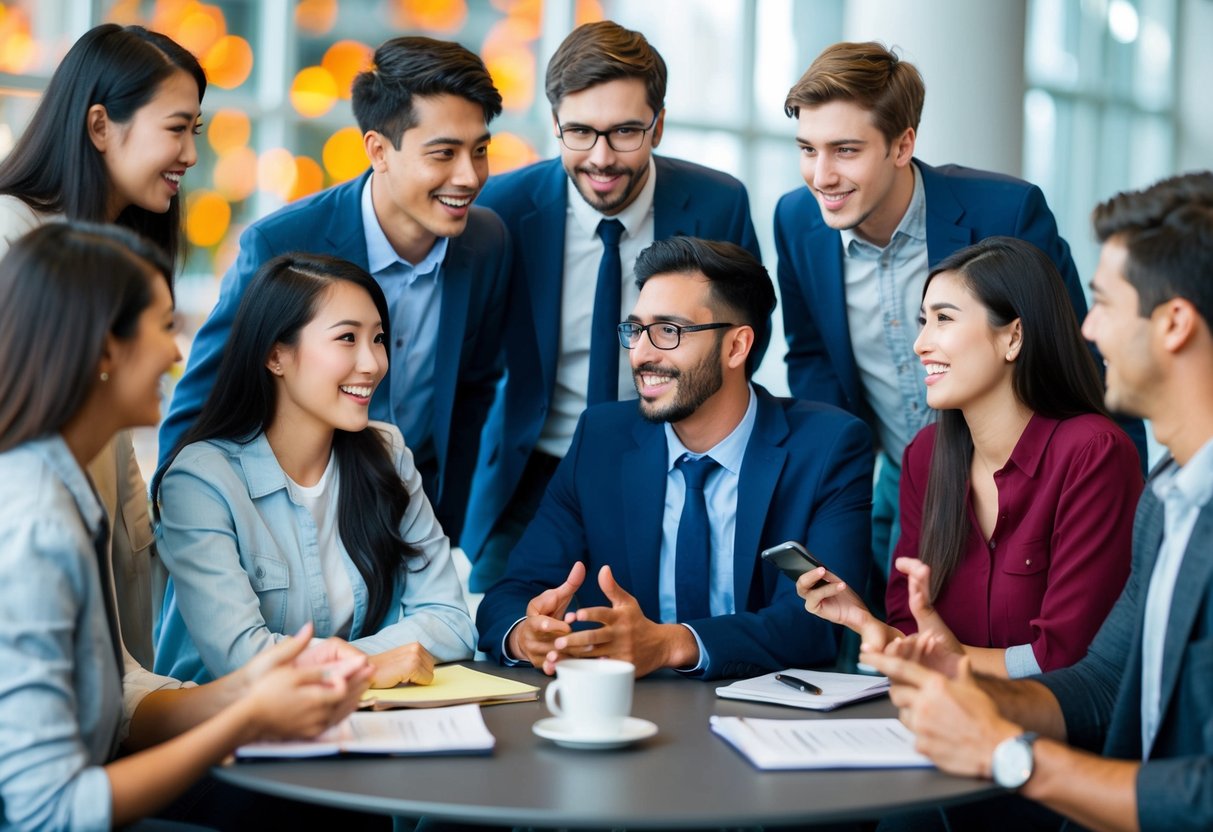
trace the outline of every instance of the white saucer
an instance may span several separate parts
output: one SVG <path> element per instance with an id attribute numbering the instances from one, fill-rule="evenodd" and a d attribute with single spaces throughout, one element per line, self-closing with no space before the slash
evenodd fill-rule
<path id="1" fill-rule="evenodd" d="M 551 740 L 561 747 L 586 750 L 600 750 L 620 748 L 655 735 L 658 731 L 656 724 L 647 720 L 633 717 L 626 717 L 620 731 L 614 735 L 599 737 L 590 737 L 571 734 L 564 720 L 553 717 L 540 720 L 533 725 L 533 733 L 545 739 Z"/>

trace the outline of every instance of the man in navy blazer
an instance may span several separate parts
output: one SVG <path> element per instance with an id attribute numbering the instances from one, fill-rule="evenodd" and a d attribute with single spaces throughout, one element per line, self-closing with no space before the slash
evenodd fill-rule
<path id="1" fill-rule="evenodd" d="M 491 180 L 480 200 L 506 220 L 514 246 L 506 343 L 507 376 L 486 429 L 462 546 L 474 562 L 471 588 L 483 591 L 502 573 L 507 555 L 534 512 L 548 480 L 569 447 L 578 418 L 586 404 L 634 396 L 625 361 L 620 360 L 613 327 L 636 300 L 631 268 L 639 252 L 652 241 L 680 234 L 735 242 L 760 256 L 745 189 L 735 178 L 695 164 L 651 155 L 663 133 L 666 64 L 642 35 L 606 21 L 579 26 L 559 47 L 547 67 L 546 86 L 562 155 Z M 610 246 L 597 227 L 622 223 L 621 233 Z M 604 272 L 611 252 L 618 252 L 614 274 Z M 754 352 L 757 361 L 765 350 L 765 341 Z"/>
<path id="2" fill-rule="evenodd" d="M 858 419 L 828 405 L 775 398 L 749 382 L 749 360 L 776 300 L 770 278 L 758 260 L 735 244 L 676 237 L 653 243 L 635 264 L 640 293 L 634 311 L 619 328 L 641 401 L 595 405 L 582 414 L 570 450 L 559 465 L 535 517 L 511 554 L 504 578 L 487 592 L 477 612 L 481 649 L 503 663 L 529 662 L 550 674 L 562 657 L 608 656 L 634 662 L 639 676 L 666 667 L 706 679 L 751 675 L 779 668 L 820 664 L 834 660 L 839 633 L 805 613 L 792 581 L 759 557 L 762 550 L 793 539 L 804 544 L 848 582 L 861 584 L 867 573 L 867 531 L 872 465 L 869 431 Z"/>
<path id="3" fill-rule="evenodd" d="M 1044 251 L 1058 268 L 1079 321 L 1088 309 L 1075 265 L 1039 187 L 1010 177 L 953 165 L 932 167 L 912 157 L 926 89 L 917 69 L 877 43 L 838 43 L 824 50 L 789 92 L 784 108 L 797 122 L 802 174 L 808 187 L 788 193 L 777 204 L 774 227 L 786 339 L 789 386 L 794 397 L 835 403 L 872 424 L 881 452 L 875 503 L 873 548 L 881 576 L 888 568 L 888 554 L 897 538 L 898 479 L 904 447 L 932 417 L 925 398 L 925 369 L 913 350 L 924 282 L 930 269 L 956 251 L 991 236 L 1013 236 L 1032 243 Z M 1136 421 L 1128 426 L 1145 460 L 1144 428 Z"/>
<path id="4" fill-rule="evenodd" d="M 973 677 L 966 660 L 917 650 L 911 642 L 893 655 L 863 656 L 894 680 L 893 697 L 907 725 L 918 734 L 918 747 L 946 772 L 987 777 L 1088 827 L 1102 829 L 1177 830 L 1213 828 L 1213 559 L 1208 542 L 1213 538 L 1213 174 L 1206 172 L 1168 179 L 1140 192 L 1120 194 L 1095 209 L 1095 228 L 1104 246 L 1092 286 L 1094 303 L 1082 329 L 1105 356 L 1108 408 L 1146 418 L 1171 454 L 1154 469 L 1135 517 L 1132 570 L 1126 588 L 1080 663 L 1030 680 L 1007 681 Z M 1004 821 L 1029 813 L 1032 806 L 1002 802 L 994 809 L 977 806 L 951 828 L 986 828 L 990 810 Z"/>
<path id="5" fill-rule="evenodd" d="M 391 310 L 390 370 L 372 399 L 371 418 L 396 423 L 413 453 L 427 493 L 447 534 L 457 541 L 465 511 L 481 433 L 501 372 L 501 341 L 510 256 L 509 238 L 498 216 L 473 204 L 487 177 L 488 124 L 501 110 L 501 99 L 481 59 L 458 44 L 419 37 L 401 37 L 386 42 L 375 52 L 374 67 L 356 78 L 351 99 L 372 168 L 363 176 L 292 204 L 251 225 L 241 236 L 238 259 L 225 277 L 217 305 L 195 338 L 187 372 L 177 387 L 160 436 L 161 461 L 182 440 L 209 394 L 241 295 L 263 263 L 280 254 L 296 250 L 342 257 L 369 271 L 385 290 Z"/>

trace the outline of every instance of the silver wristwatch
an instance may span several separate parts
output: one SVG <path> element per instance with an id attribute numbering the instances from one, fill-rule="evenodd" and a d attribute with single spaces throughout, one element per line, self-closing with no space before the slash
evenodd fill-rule
<path id="1" fill-rule="evenodd" d="M 992 776 L 995 783 L 1001 787 L 1014 790 L 1023 786 L 1030 778 L 1034 770 L 1034 758 L 1033 745 L 1039 735 L 1033 732 L 1026 732 L 1021 735 L 1004 740 L 995 747 L 992 763 Z"/>

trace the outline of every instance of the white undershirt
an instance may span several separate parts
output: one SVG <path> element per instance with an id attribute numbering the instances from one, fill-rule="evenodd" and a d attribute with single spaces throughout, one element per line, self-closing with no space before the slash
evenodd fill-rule
<path id="1" fill-rule="evenodd" d="M 313 486 L 305 487 L 288 478 L 293 495 L 298 503 L 309 511 L 316 526 L 316 538 L 331 619 L 334 624 L 333 634 L 348 638 L 354 615 L 353 589 L 347 570 L 345 549 L 340 545 L 337 510 L 339 487 L 339 473 L 335 464 L 335 455 L 331 454 L 328 464 L 319 481 Z"/>

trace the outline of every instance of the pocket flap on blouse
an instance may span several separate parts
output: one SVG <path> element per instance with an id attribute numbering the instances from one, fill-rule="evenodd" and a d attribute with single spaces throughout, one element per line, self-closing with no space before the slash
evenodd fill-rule
<path id="1" fill-rule="evenodd" d="M 1048 539 L 1028 540 L 1014 547 L 1003 566 L 1003 572 L 1008 574 L 1027 575 L 1035 574 L 1047 569 L 1049 562 L 1049 552 L 1050 548 Z"/>
<path id="2" fill-rule="evenodd" d="M 287 564 L 282 560 L 272 556 L 251 554 L 249 577 L 250 583 L 255 592 L 261 592 L 279 589 L 289 588 L 289 570 Z"/>

